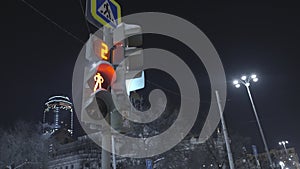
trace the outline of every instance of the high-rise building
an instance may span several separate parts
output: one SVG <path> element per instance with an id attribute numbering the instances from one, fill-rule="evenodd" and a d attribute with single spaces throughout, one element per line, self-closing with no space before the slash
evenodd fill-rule
<path id="1" fill-rule="evenodd" d="M 49 133 L 51 134 L 60 129 L 63 129 L 67 131 L 72 135 L 73 135 L 73 115 L 74 117 L 73 109 L 73 105 L 68 97 L 59 95 L 58 96 L 54 96 L 49 98 L 46 102 L 45 104 L 45 108 L 43 116 L 43 129 L 44 133 Z"/>

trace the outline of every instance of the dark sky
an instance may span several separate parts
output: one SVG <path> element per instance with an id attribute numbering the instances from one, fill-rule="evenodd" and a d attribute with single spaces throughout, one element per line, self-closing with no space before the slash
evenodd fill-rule
<path id="1" fill-rule="evenodd" d="M 278 148 L 278 141 L 285 140 L 291 141 L 288 146 L 295 146 L 300 152 L 299 118 L 299 87 L 300 83 L 298 72 L 300 64 L 299 59 L 300 53 L 299 49 L 300 43 L 300 11 L 296 4 L 257 3 L 217 2 L 202 2 L 187 0 L 183 1 L 157 0 L 147 1 L 137 0 L 119 1 L 124 15 L 139 12 L 152 11 L 170 13 L 186 19 L 199 27 L 212 42 L 219 54 L 224 65 L 228 82 L 228 98 L 225 110 L 226 121 L 232 132 L 237 132 L 242 135 L 251 137 L 254 144 L 260 145 L 260 151 L 262 151 L 260 136 L 245 88 L 236 89 L 231 85 L 234 78 L 238 78 L 243 73 L 249 73 L 253 72 L 259 75 L 260 81 L 252 86 L 253 95 L 266 136 L 270 148 Z M 1 84 L 3 96 L 1 100 L 1 110 L 0 127 L 8 127 L 20 118 L 29 121 L 37 121 L 42 118 L 43 104 L 49 96 L 56 94 L 65 94 L 71 97 L 71 83 L 74 64 L 83 44 L 63 31 L 36 12 L 20 0 L 16 0 L 15 15 L 6 15 L 11 25 L 4 26 L 5 32 L 11 32 L 4 35 L 6 41 L 2 56 L 8 58 L 1 62 L 2 75 L 5 79 Z M 88 39 L 88 33 L 80 6 L 79 1 L 63 0 L 40 1 L 36 0 L 26 0 L 52 20 L 65 29 L 71 32 L 84 42 Z"/>

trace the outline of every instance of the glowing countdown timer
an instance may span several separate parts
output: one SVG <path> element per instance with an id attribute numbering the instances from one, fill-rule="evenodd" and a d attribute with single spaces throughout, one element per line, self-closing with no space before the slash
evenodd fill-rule
<path id="1" fill-rule="evenodd" d="M 110 57 L 110 55 L 108 45 L 101 40 L 99 39 L 98 39 L 94 41 L 94 51 L 97 56 L 101 59 L 107 61 L 109 61 Z"/>

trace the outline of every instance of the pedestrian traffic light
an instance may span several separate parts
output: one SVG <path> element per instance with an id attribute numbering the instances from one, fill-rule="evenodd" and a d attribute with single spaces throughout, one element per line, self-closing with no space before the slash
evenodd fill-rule
<path id="1" fill-rule="evenodd" d="M 83 90 L 82 108 L 81 115 L 81 121 L 91 124 L 100 124 L 100 120 L 106 117 L 114 109 L 114 105 L 111 97 L 110 90 L 111 86 L 114 82 L 116 77 L 114 67 L 107 61 L 109 58 L 109 50 L 107 45 L 100 39 L 94 36 L 91 36 L 87 43 L 86 48 L 86 52 L 85 57 L 88 61 L 84 71 Z"/>
<path id="2" fill-rule="evenodd" d="M 106 61 L 110 62 L 111 57 L 110 59 L 111 53 L 109 47 L 104 41 L 95 35 L 91 35 L 87 43 L 86 44 L 86 59 L 91 63 L 96 62 L 100 60 Z"/>
<path id="3" fill-rule="evenodd" d="M 93 65 L 95 68 L 92 67 L 92 70 L 86 69 L 84 75 L 83 93 L 82 108 L 81 120 L 85 122 L 95 124 L 99 124 L 99 120 L 102 120 L 103 116 L 105 118 L 108 113 L 113 110 L 113 103 L 111 100 L 110 88 L 115 79 L 115 73 L 114 69 L 111 64 L 105 61 L 99 61 L 98 63 Z M 102 116 L 98 113 L 101 112 Z"/>
<path id="4" fill-rule="evenodd" d="M 144 80 L 143 63 L 143 51 L 141 47 L 143 43 L 142 36 L 142 28 L 138 25 L 121 23 L 117 27 L 113 32 L 113 36 L 114 50 L 112 56 L 112 65 L 119 65 L 124 59 L 123 65 L 125 74 L 123 80 L 125 84 L 127 93 L 129 96 L 130 91 L 138 90 L 144 88 L 145 84 Z"/>
<path id="5" fill-rule="evenodd" d="M 110 57 L 110 51 L 107 44 L 100 39 L 96 39 L 93 44 L 94 51 L 97 56 L 101 59 L 107 61 L 109 61 Z"/>
<path id="6" fill-rule="evenodd" d="M 91 79 L 87 79 L 87 82 L 90 88 L 94 90 L 92 91 L 95 92 L 98 90 L 107 90 L 109 91 L 111 86 L 115 80 L 116 78 L 115 71 L 113 67 L 109 62 L 103 61 L 99 61 L 95 69 L 96 69 L 96 72 L 89 78 Z"/>

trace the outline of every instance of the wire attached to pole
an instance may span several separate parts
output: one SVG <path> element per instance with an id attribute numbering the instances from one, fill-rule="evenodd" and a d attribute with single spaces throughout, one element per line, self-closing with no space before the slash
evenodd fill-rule
<path id="1" fill-rule="evenodd" d="M 83 41 L 72 33 L 64 28 L 48 17 L 32 5 L 26 1 L 24 0 L 20 0 L 23 2 L 33 10 L 46 19 L 53 24 L 66 33 L 70 36 L 72 37 L 83 44 L 85 44 L 84 41 Z"/>
<path id="2" fill-rule="evenodd" d="M 87 29 L 90 35 L 91 32 L 91 29 L 90 28 L 87 20 L 85 16 L 84 8 L 81 0 L 79 0 L 79 1 L 81 8 L 82 13 L 84 18 Z"/>

